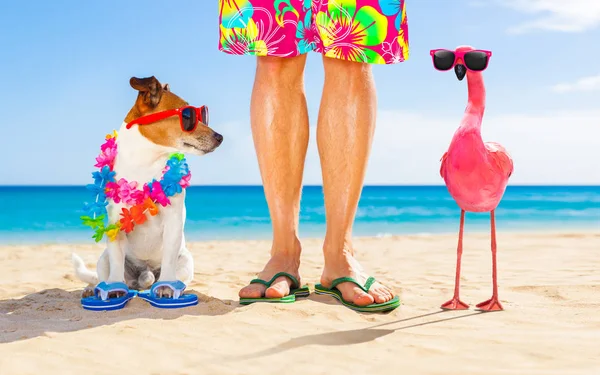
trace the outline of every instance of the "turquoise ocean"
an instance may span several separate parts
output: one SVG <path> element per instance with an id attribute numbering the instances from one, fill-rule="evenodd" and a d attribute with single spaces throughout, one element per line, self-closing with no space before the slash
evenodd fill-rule
<path id="1" fill-rule="evenodd" d="M 80 225 L 83 202 L 91 200 L 90 194 L 84 187 L 76 186 L 2 186 L 0 190 L 0 244 L 63 243 L 92 243 L 91 230 Z M 444 186 L 365 186 L 361 197 L 354 230 L 356 236 L 385 236 L 402 234 L 457 233 L 460 211 Z M 503 231 L 541 231 L 600 230 L 600 186 L 509 186 L 497 211 L 497 228 Z M 188 189 L 186 235 L 188 241 L 244 239 L 269 239 L 271 232 L 269 213 L 261 186 L 195 186 Z M 321 186 L 304 186 L 302 198 L 300 233 L 302 237 L 323 237 L 325 230 L 325 212 Z M 466 231 L 489 231 L 489 214 L 468 213 L 466 219 Z"/>

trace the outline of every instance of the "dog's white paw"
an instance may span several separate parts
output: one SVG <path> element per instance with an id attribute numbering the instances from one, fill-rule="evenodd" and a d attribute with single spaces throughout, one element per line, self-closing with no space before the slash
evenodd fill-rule
<path id="1" fill-rule="evenodd" d="M 160 286 L 155 289 L 156 296 L 159 298 L 173 298 L 173 290 L 167 286 Z"/>
<path id="2" fill-rule="evenodd" d="M 88 286 L 83 290 L 82 294 L 82 298 L 93 297 L 95 294 L 95 288 L 92 286 Z M 118 298 L 122 297 L 126 295 L 126 293 L 122 291 L 114 291 L 108 293 L 108 297 L 109 299 L 114 298 Z"/>
<path id="3" fill-rule="evenodd" d="M 86 286 L 82 292 L 81 298 L 85 298 L 94 296 L 94 287 L 92 286 Z"/>
<path id="4" fill-rule="evenodd" d="M 128 293 L 121 291 L 113 291 L 108 293 L 108 297 L 109 299 L 114 298 L 119 298 L 124 296 Z"/>

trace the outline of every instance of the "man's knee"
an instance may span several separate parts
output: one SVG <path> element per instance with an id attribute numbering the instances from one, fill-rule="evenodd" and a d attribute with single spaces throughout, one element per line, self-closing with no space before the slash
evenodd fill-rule
<path id="1" fill-rule="evenodd" d="M 349 79 L 363 77 L 371 74 L 371 66 L 370 64 L 351 61 L 328 57 L 323 56 L 323 62 L 326 79 L 334 79 L 338 78 L 346 80 Z"/>
<path id="2" fill-rule="evenodd" d="M 257 77 L 264 79 L 271 79 L 281 81 L 301 81 L 303 76 L 306 59 L 306 55 L 296 57 L 288 58 L 265 56 L 267 57 L 258 57 L 257 62 Z"/>

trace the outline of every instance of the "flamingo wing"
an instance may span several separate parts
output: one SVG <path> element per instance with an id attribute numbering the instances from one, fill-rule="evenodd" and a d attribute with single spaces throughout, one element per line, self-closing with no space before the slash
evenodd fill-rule
<path id="1" fill-rule="evenodd" d="M 486 142 L 485 146 L 492 161 L 501 171 L 505 172 L 507 178 L 511 176 L 514 170 L 514 166 L 512 158 L 503 146 L 495 142 Z"/>
<path id="2" fill-rule="evenodd" d="M 448 152 L 445 152 L 440 160 L 441 160 L 440 173 L 440 175 L 443 179 L 445 176 L 445 170 L 446 166 L 445 165 L 447 158 L 447 156 Z"/>

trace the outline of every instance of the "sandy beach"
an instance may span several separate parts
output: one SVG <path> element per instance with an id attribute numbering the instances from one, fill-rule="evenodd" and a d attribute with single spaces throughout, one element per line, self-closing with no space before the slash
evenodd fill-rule
<path id="1" fill-rule="evenodd" d="M 78 305 L 83 283 L 74 278 L 69 254 L 74 250 L 93 268 L 103 245 L 0 246 L 0 374 L 331 374 L 544 374 L 600 374 L 600 233 L 583 232 L 558 234 L 499 234 L 499 275 L 500 297 L 506 311 L 482 314 L 474 310 L 441 313 L 439 305 L 451 297 L 454 278 L 456 235 L 447 235 L 356 239 L 357 254 L 367 270 L 398 291 L 404 305 L 389 314 L 359 314 L 343 307 L 327 296 L 316 296 L 288 305 L 253 304 L 242 308 L 237 302 L 237 291 L 260 270 L 268 254 L 269 243 L 259 241 L 194 243 L 189 246 L 196 260 L 196 277 L 189 289 L 200 296 L 200 305 L 175 311 L 156 309 L 136 298 L 124 309 L 116 312 L 87 312 Z M 491 263 L 489 235 L 466 233 L 463 261 L 462 299 L 473 306 L 491 296 Z M 321 240 L 305 240 L 301 273 L 311 287 L 319 281 L 322 261 Z"/>

